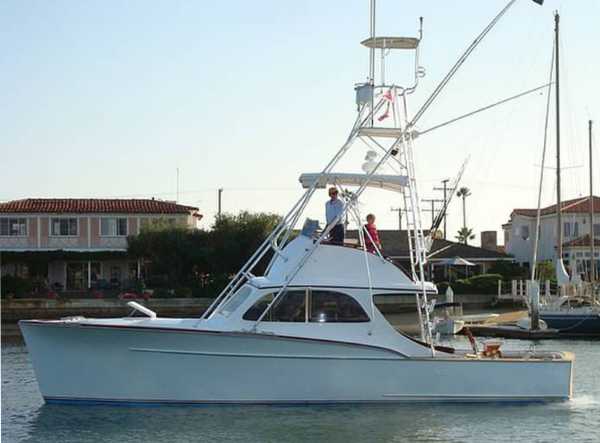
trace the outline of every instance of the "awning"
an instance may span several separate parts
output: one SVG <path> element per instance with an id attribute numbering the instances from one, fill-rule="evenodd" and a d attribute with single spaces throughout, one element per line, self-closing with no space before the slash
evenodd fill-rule
<path id="1" fill-rule="evenodd" d="M 330 185 L 353 186 L 362 186 L 367 180 L 368 175 L 360 173 L 330 173 L 326 174 L 316 173 L 305 173 L 300 176 L 299 180 L 304 188 L 309 188 L 317 181 L 316 188 L 324 188 Z M 371 176 L 367 186 L 373 188 L 378 188 L 397 192 L 401 192 L 403 188 L 408 185 L 408 179 L 406 176 L 394 175 L 382 175 L 380 174 Z"/>

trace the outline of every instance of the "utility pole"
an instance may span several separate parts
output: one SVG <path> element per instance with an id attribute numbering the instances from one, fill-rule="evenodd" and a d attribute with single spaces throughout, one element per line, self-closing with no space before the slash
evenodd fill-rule
<path id="1" fill-rule="evenodd" d="M 222 198 L 223 188 L 219 188 L 218 191 L 218 216 L 221 216 L 222 210 Z"/>
<path id="2" fill-rule="evenodd" d="M 596 280 L 596 268 L 594 254 L 595 256 L 595 246 L 594 223 L 594 208 L 593 185 L 593 160 L 592 137 L 592 120 L 589 120 L 588 125 L 589 149 L 589 171 L 590 193 L 589 199 L 590 233 L 590 266 L 591 270 L 590 275 L 590 281 L 593 282 Z"/>
<path id="3" fill-rule="evenodd" d="M 425 203 L 430 203 L 432 208 L 428 209 L 422 209 L 422 211 L 429 212 L 431 212 L 431 224 L 433 228 L 433 226 L 435 219 L 435 212 L 436 214 L 435 205 L 437 203 L 441 203 L 445 204 L 445 200 L 439 199 L 422 199 L 421 201 Z"/>
<path id="4" fill-rule="evenodd" d="M 448 183 L 451 179 L 445 179 L 441 181 L 443 185 L 443 187 L 434 187 L 433 190 L 438 191 L 443 191 L 443 195 L 444 207 L 446 207 L 446 212 L 444 214 L 443 219 L 443 223 L 444 239 L 447 239 L 447 210 L 448 192 L 452 193 L 456 190 L 448 188 Z"/>
<path id="5" fill-rule="evenodd" d="M 390 210 L 390 211 L 399 213 L 398 214 L 398 230 L 401 231 L 402 229 L 402 208 L 399 207 L 395 208 L 393 206 Z"/>
<path id="6" fill-rule="evenodd" d="M 179 169 L 177 166 L 176 171 L 176 203 L 180 202 L 179 201 Z"/>

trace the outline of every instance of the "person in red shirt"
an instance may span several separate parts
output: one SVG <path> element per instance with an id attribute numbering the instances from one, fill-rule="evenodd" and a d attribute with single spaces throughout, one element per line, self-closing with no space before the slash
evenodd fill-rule
<path id="1" fill-rule="evenodd" d="M 381 252 L 381 244 L 378 233 L 375 223 L 375 216 L 372 214 L 368 214 L 366 218 L 367 223 L 363 228 L 368 232 L 367 236 L 365 232 L 365 242 L 366 248 L 368 252 L 375 253 L 376 249 L 375 244 Z"/>

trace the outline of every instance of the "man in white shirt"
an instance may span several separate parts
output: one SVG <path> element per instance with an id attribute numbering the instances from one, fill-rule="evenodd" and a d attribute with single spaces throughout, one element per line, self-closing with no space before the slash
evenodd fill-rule
<path id="1" fill-rule="evenodd" d="M 335 224 L 329 233 L 329 241 L 333 244 L 343 245 L 344 241 L 344 229 L 343 220 L 341 216 L 344 210 L 344 203 L 338 197 L 338 189 L 332 186 L 329 190 L 329 194 L 330 200 L 327 201 L 325 206 L 326 210 L 326 221 L 328 226 L 335 222 Z"/>

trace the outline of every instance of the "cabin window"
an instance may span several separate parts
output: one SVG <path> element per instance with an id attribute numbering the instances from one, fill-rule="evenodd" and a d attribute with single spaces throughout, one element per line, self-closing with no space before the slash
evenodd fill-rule
<path id="1" fill-rule="evenodd" d="M 280 296 L 275 305 L 272 306 L 268 313 L 264 316 L 262 321 L 275 322 L 305 322 L 306 310 L 306 290 L 292 290 Z M 264 296 L 247 311 L 242 318 L 245 320 L 256 321 L 272 301 L 276 293 L 272 293 Z"/>
<path id="2" fill-rule="evenodd" d="M 331 291 L 306 289 L 308 290 L 292 290 L 281 296 L 276 303 L 264 317 L 262 321 L 295 322 L 342 323 L 368 322 L 369 318 L 358 302 L 351 297 L 342 293 Z M 268 294 L 263 297 L 243 315 L 244 320 L 256 321 L 272 300 L 275 294 Z"/>
<path id="3" fill-rule="evenodd" d="M 358 302 L 351 297 L 345 294 L 337 292 L 322 290 L 313 290 L 311 296 L 310 322 L 368 322 L 369 318 Z"/>
<path id="4" fill-rule="evenodd" d="M 239 289 L 221 309 L 220 311 L 223 315 L 228 316 L 238 308 L 247 298 L 253 290 L 250 286 L 244 286 Z"/>

